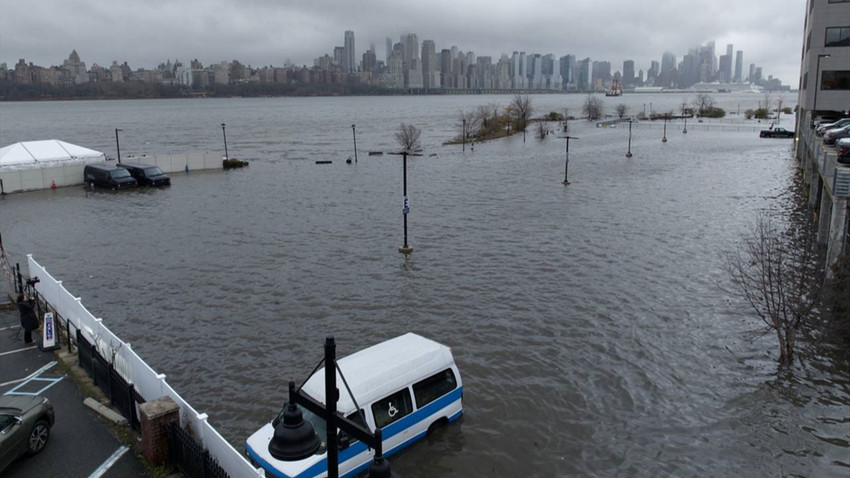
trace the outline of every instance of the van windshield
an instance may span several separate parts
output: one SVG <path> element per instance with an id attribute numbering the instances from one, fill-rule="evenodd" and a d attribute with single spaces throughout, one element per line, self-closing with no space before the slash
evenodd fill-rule
<path id="1" fill-rule="evenodd" d="M 131 176 L 128 170 L 122 168 L 120 169 L 116 169 L 111 171 L 110 174 L 113 179 L 129 178 Z"/>
<path id="2" fill-rule="evenodd" d="M 152 168 L 147 168 L 144 170 L 146 176 L 155 176 L 162 175 L 164 174 L 162 170 L 158 167 L 150 167 Z"/>

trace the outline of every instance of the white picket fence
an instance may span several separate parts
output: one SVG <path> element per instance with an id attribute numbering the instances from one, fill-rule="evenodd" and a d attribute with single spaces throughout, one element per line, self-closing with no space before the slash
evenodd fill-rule
<path id="1" fill-rule="evenodd" d="M 202 445 L 217 460 L 219 465 L 233 478 L 257 476 L 265 477 L 263 469 L 252 466 L 243 455 L 231 446 L 207 421 L 208 417 L 206 413 L 199 413 L 174 390 L 165 380 L 166 375 L 157 373 L 140 358 L 132 349 L 130 344 L 122 341 L 103 324 L 103 320 L 92 315 L 82 304 L 81 299 L 68 292 L 61 281 L 55 279 L 29 254 L 27 256 L 30 278 L 38 277 L 39 281 L 35 286 L 38 293 L 57 313 L 62 320 L 68 322 L 81 332 L 88 341 L 96 346 L 101 356 L 112 360 L 113 367 L 127 382 L 133 384 L 137 392 L 146 400 L 153 400 L 167 395 L 179 405 L 181 425 L 190 429 Z"/>

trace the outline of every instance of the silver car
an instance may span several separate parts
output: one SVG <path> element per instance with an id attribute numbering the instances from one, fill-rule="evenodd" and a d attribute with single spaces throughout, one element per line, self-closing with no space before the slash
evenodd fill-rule
<path id="1" fill-rule="evenodd" d="M 54 412 L 53 405 L 44 397 L 28 395 L 5 395 L 0 397 L 0 473 L 22 455 L 33 455 L 39 453 L 46 446 L 54 420 Z"/>

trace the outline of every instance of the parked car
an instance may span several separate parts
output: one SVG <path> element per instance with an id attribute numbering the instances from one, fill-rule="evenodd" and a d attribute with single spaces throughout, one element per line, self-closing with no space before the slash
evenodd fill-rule
<path id="1" fill-rule="evenodd" d="M 47 443 L 50 435 L 50 430 L 54 423 L 54 410 L 52 404 L 44 397 L 29 395 L 2 395 L 0 399 L 0 473 L 22 455 L 34 455 L 43 450 Z"/>
<path id="2" fill-rule="evenodd" d="M 835 147 L 838 154 L 838 162 L 842 164 L 850 164 L 850 138 L 843 138 L 836 141 Z"/>
<path id="3" fill-rule="evenodd" d="M 140 163 L 118 163 L 118 167 L 126 169 L 131 175 L 137 181 L 139 185 L 152 186 L 170 186 L 170 179 L 159 167 Z"/>
<path id="4" fill-rule="evenodd" d="M 91 188 L 99 187 L 108 188 L 114 190 L 119 189 L 123 189 L 137 186 L 137 181 L 131 175 L 127 169 L 118 167 L 113 164 L 102 163 L 100 164 L 90 164 L 85 166 L 84 171 L 84 182 Z"/>
<path id="5" fill-rule="evenodd" d="M 774 128 L 766 130 L 762 130 L 759 135 L 761 138 L 769 137 L 773 138 L 777 137 L 782 138 L 790 138 L 794 137 L 795 133 L 794 131 L 790 131 L 783 128 Z"/>
<path id="6" fill-rule="evenodd" d="M 822 136 L 826 131 L 830 129 L 843 127 L 850 124 L 850 118 L 845 118 L 832 122 L 819 124 L 814 131 L 817 136 Z"/>
<path id="7" fill-rule="evenodd" d="M 823 138 L 824 144 L 830 145 L 834 144 L 838 139 L 850 137 L 850 124 L 840 128 L 830 129 L 824 133 Z"/>

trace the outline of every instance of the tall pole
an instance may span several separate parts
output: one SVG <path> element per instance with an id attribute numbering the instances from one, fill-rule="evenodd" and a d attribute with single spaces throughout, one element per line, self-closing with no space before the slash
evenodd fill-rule
<path id="1" fill-rule="evenodd" d="M 817 99 L 818 91 L 820 88 L 820 62 L 821 58 L 828 58 L 832 55 L 826 54 L 818 54 L 817 59 L 816 73 L 815 84 L 815 91 L 812 112 L 812 121 L 814 121 L 814 115 L 817 110 Z"/>
<path id="2" fill-rule="evenodd" d="M 356 125 L 352 124 L 352 128 L 354 144 L 354 150 L 355 164 L 357 161 L 357 154 L 356 137 L 356 133 L 355 126 Z"/>
<path id="3" fill-rule="evenodd" d="M 407 159 L 408 153 L 406 150 L 402 152 L 403 158 L 403 209 L 404 231 L 404 242 L 403 246 L 399 248 L 399 252 L 406 254 L 411 253 L 413 249 L 408 243 L 408 225 L 407 216 L 409 212 L 409 201 L 407 193 Z"/>
<path id="4" fill-rule="evenodd" d="M 579 138 L 568 136 L 562 137 L 566 140 L 565 153 L 565 177 L 563 183 L 565 185 L 569 185 L 570 183 L 568 180 L 569 153 L 569 145 L 570 139 L 577 139 Z"/>
<path id="5" fill-rule="evenodd" d="M 229 157 L 227 149 L 226 135 L 225 128 L 225 122 L 221 124 L 222 129 L 224 142 L 225 152 L 225 160 L 229 160 Z"/>
<path id="6" fill-rule="evenodd" d="M 119 134 L 118 136 L 119 131 L 124 131 L 116 128 L 115 131 L 116 146 L 117 152 L 117 160 L 119 164 L 121 161 L 120 153 Z"/>
<path id="7" fill-rule="evenodd" d="M 628 146 L 628 150 L 625 156 L 626 158 L 630 158 L 633 156 L 630 149 L 632 136 L 632 121 L 630 118 L 629 123 L 629 133 Z"/>
<path id="8" fill-rule="evenodd" d="M 325 378 L 326 402 L 325 406 L 326 432 L 328 478 L 339 478 L 338 459 L 337 432 L 337 423 L 336 419 L 338 395 L 336 380 L 335 338 L 333 336 L 327 336 L 325 344 Z"/>
<path id="9" fill-rule="evenodd" d="M 666 134 L 667 116 L 668 115 L 665 115 L 664 120 L 664 130 L 662 140 L 662 142 L 667 142 Z"/>
<path id="10" fill-rule="evenodd" d="M 462 139 L 463 147 L 462 151 L 465 152 L 466 129 L 466 120 L 464 117 L 462 120 Z"/>
<path id="11" fill-rule="evenodd" d="M 684 120 L 684 125 L 683 134 L 687 134 L 687 117 L 685 117 Z"/>

